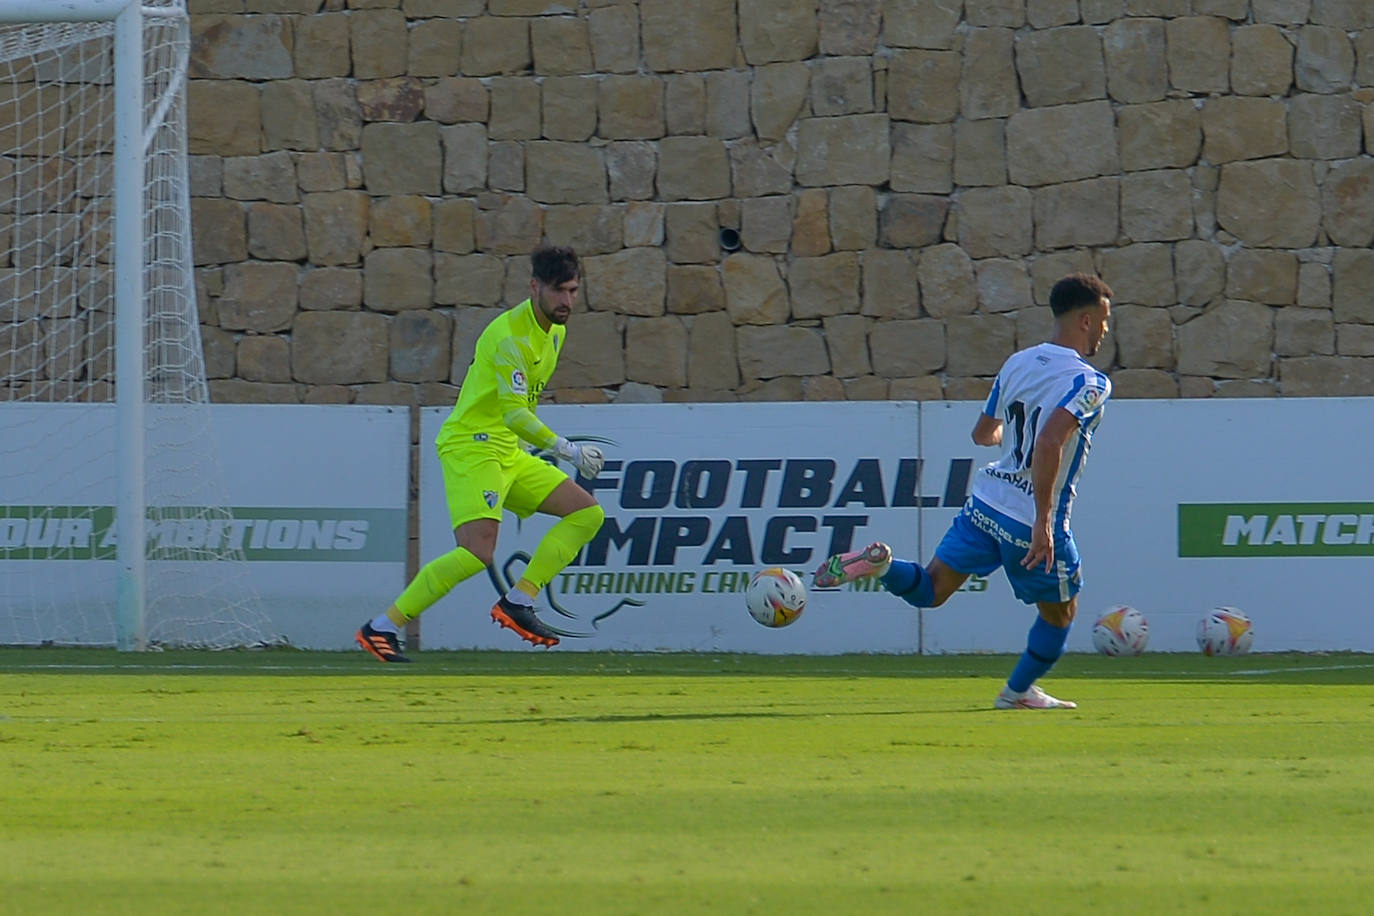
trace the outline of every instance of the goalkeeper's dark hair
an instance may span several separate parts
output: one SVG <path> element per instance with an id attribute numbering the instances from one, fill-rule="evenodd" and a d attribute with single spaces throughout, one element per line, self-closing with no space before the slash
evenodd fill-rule
<path id="1" fill-rule="evenodd" d="M 580 277 L 581 273 L 579 260 L 573 248 L 565 246 L 542 246 L 533 251 L 531 256 L 532 274 L 534 279 L 545 286 L 555 287 Z"/>
<path id="2" fill-rule="evenodd" d="M 1110 287 L 1097 276 L 1084 273 L 1071 273 L 1056 282 L 1050 293 L 1050 304 L 1053 314 L 1057 317 L 1080 308 L 1097 306 L 1103 298 L 1111 299 L 1114 294 Z"/>

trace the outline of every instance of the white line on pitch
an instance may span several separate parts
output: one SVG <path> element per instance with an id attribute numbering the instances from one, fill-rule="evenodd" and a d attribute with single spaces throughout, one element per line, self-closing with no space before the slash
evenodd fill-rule
<path id="1" fill-rule="evenodd" d="M 46 670 L 124 671 L 203 671 L 232 673 L 249 672 L 291 672 L 336 671 L 360 672 L 365 670 L 353 665 L 306 664 L 296 665 L 211 665 L 181 664 L 157 665 L 130 663 L 86 664 L 0 665 L 0 671 L 15 673 Z M 1168 677 L 1261 676 L 1294 673 L 1374 668 L 1372 663 L 1319 665 L 1221 671 L 1190 671 L 1142 670 L 1129 672 L 1132 677 Z M 889 677 L 891 673 L 877 674 L 866 668 L 833 667 L 806 671 L 799 676 L 864 676 Z M 523 666 L 519 673 L 548 674 L 610 674 L 623 672 L 612 663 L 606 670 L 598 672 L 583 670 L 572 671 L 560 666 Z M 410 672 L 448 675 L 481 676 L 504 674 L 495 670 L 420 669 L 411 667 Z M 689 675 L 734 673 L 724 668 L 709 672 L 693 668 L 663 668 L 642 672 L 647 675 Z M 986 672 L 967 670 L 950 670 L 939 675 L 949 677 L 977 676 Z M 751 676 L 769 676 L 769 672 L 751 672 Z"/>
<path id="2" fill-rule="evenodd" d="M 1228 672 L 1234 675 L 1260 675 L 1281 674 L 1289 672 L 1306 672 L 1374 668 L 1374 663 L 1362 664 L 1323 665 L 1263 669 L 1247 669 Z"/>

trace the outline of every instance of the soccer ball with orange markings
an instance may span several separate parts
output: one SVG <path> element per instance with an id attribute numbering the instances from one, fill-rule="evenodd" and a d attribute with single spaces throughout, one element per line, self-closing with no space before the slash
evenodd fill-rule
<path id="1" fill-rule="evenodd" d="M 1237 608 L 1228 606 L 1219 606 L 1208 612 L 1198 624 L 1197 641 L 1200 649 L 1206 656 L 1222 656 L 1245 655 L 1250 651 L 1254 636 L 1253 626 L 1250 618 Z"/>
<path id="2" fill-rule="evenodd" d="M 747 607 L 750 614 L 758 623 L 771 628 L 785 627 L 795 621 L 803 612 L 806 602 L 806 589 L 801 579 L 792 571 L 778 567 L 763 569 L 752 577 L 746 592 Z"/>
<path id="3" fill-rule="evenodd" d="M 1096 621 L 1092 633 L 1094 645 L 1098 652 L 1110 656 L 1133 656 L 1141 654 L 1148 644 L 1149 628 L 1145 616 L 1138 610 L 1127 605 L 1118 605 L 1108 609 Z"/>

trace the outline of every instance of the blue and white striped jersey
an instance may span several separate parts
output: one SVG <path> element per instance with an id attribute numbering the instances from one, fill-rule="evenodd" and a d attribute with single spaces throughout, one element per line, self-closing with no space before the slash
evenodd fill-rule
<path id="1" fill-rule="evenodd" d="M 987 504 L 1029 525 L 1035 522 L 1035 508 L 1031 472 L 1034 443 L 1041 426 L 1056 408 L 1062 407 L 1079 419 L 1077 431 L 1066 441 L 1053 497 L 1055 530 L 1067 530 L 1077 482 L 1083 470 L 1091 444 L 1091 438 L 1112 390 L 1109 378 L 1086 362 L 1076 350 L 1047 342 L 1019 351 L 1008 358 L 999 372 L 983 411 L 987 416 L 1004 421 L 1000 458 L 975 475 L 971 493 Z"/>

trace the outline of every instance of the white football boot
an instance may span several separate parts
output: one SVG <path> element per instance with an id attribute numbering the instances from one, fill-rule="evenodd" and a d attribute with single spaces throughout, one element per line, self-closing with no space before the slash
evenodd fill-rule
<path id="1" fill-rule="evenodd" d="M 995 700 L 994 707 L 998 709 L 1055 709 L 1060 708 L 1073 709 L 1078 705 L 1072 701 L 1058 699 L 1048 694 L 1037 685 L 1032 684 L 1024 693 L 1017 693 L 1004 685 Z"/>

